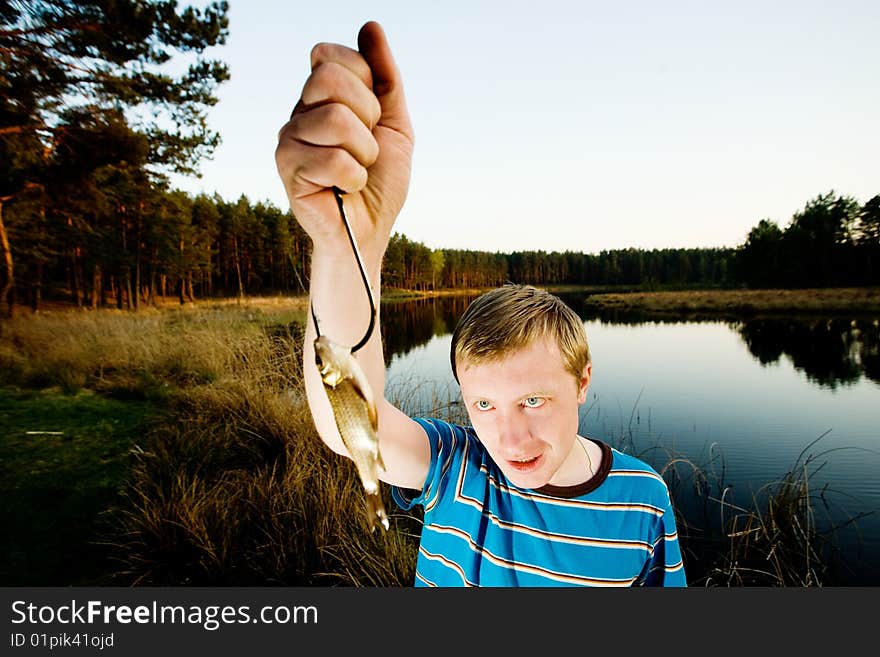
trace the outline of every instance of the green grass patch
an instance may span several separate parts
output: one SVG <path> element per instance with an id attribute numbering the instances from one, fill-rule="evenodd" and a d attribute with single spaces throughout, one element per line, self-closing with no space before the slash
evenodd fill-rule
<path id="1" fill-rule="evenodd" d="M 104 584 L 115 567 L 108 560 L 108 552 L 101 542 L 106 530 L 104 512 L 118 501 L 118 494 L 130 470 L 129 452 L 159 412 L 152 402 L 109 399 L 85 389 L 70 395 L 59 388 L 33 390 L 5 387 L 0 389 L 0 491 L 4 500 L 0 516 L 4 530 L 0 545 L 0 583 L 5 586 L 90 585 Z"/>

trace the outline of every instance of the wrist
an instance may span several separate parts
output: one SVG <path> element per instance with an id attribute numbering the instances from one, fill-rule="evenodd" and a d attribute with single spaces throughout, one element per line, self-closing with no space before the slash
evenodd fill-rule
<path id="1" fill-rule="evenodd" d="M 358 286 L 362 286 L 362 279 L 361 270 L 351 244 L 346 240 L 343 248 L 338 246 L 330 248 L 314 246 L 311 257 L 310 277 L 314 286 L 314 282 L 325 281 L 331 287 L 336 287 L 340 285 L 348 285 L 347 281 L 351 281 Z M 365 251 L 358 246 L 365 273 L 370 284 L 377 291 L 380 277 L 382 257 L 369 250 Z"/>
<path id="2" fill-rule="evenodd" d="M 319 243 L 313 242 L 312 253 L 312 268 L 330 269 L 332 271 L 346 272 L 352 269 L 358 270 L 357 258 L 351 242 L 345 234 L 342 239 Z M 386 244 L 379 247 L 371 241 L 364 243 L 357 241 L 357 249 L 366 272 L 370 280 L 377 278 L 380 270 Z"/>

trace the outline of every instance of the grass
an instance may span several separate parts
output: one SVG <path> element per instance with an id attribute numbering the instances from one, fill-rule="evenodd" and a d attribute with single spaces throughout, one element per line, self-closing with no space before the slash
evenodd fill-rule
<path id="1" fill-rule="evenodd" d="M 360 486 L 350 462 L 327 451 L 318 439 L 303 398 L 299 349 L 306 305 L 299 299 L 288 302 L 209 303 L 171 310 L 74 312 L 22 315 L 0 325 L 0 381 L 8 387 L 4 399 L 16 412 L 2 427 L 8 435 L 35 422 L 64 432 L 60 446 L 43 433 L 44 450 L 36 452 L 15 441 L 6 443 L 2 467 L 22 473 L 13 483 L 17 496 L 6 525 L 14 528 L 1 560 L 18 564 L 34 544 L 43 546 L 31 556 L 27 576 L 6 571 L 3 583 L 67 585 L 84 581 L 128 585 L 267 585 L 402 585 L 412 583 L 419 521 L 411 515 L 391 513 L 394 531 L 385 536 L 369 534 Z M 92 426 L 103 427 L 101 451 L 90 442 L 82 446 L 94 455 L 112 454 L 114 467 L 101 471 L 95 462 L 80 468 L 62 441 L 89 432 Z M 26 471 L 47 462 L 45 479 L 30 477 Z M 81 573 L 75 571 L 81 553 L 93 555 Z M 141 422 L 145 408 L 158 411 L 156 422 Z M 65 425 L 47 421 L 55 404 Z M 91 405 L 88 414 L 75 412 L 86 400 Z M 57 559 L 70 563 L 67 569 L 52 566 Z M 47 497 L 58 501 L 64 508 L 47 504 Z M 386 508 L 395 509 L 386 489 Z"/>
<path id="2" fill-rule="evenodd" d="M 382 486 L 393 529 L 386 534 L 369 532 L 362 490 L 351 462 L 328 451 L 317 437 L 303 395 L 300 348 L 306 312 L 304 299 L 216 303 L 134 313 L 109 311 L 26 314 L 0 324 L 0 405 L 6 439 L 0 452 L 6 508 L 7 538 L 0 544 L 3 584 L 406 586 L 412 584 L 420 524 L 419 514 L 400 512 Z M 829 583 L 819 527 L 812 517 L 816 491 L 806 485 L 810 468 L 795 467 L 766 500 L 754 499 L 754 508 L 735 507 L 720 487 L 708 486 L 715 460 L 706 469 L 668 453 L 662 467 L 674 490 L 692 483 L 725 525 L 711 540 L 697 519 L 681 516 L 681 527 L 689 577 L 699 585 L 816 585 Z M 406 382 L 388 393 L 404 411 L 462 421 L 465 415 L 449 391 Z"/>
<path id="3" fill-rule="evenodd" d="M 632 453 L 654 466 L 668 484 L 676 514 L 678 532 L 690 586 L 746 586 L 799 587 L 832 586 L 853 573 L 852 555 L 843 555 L 838 546 L 837 533 L 874 512 L 847 513 L 837 500 L 849 496 L 816 483 L 817 475 L 828 462 L 823 459 L 831 452 L 848 448 L 842 447 L 813 451 L 828 431 L 806 445 L 791 468 L 778 479 L 766 483 L 747 500 L 734 501 L 731 487 L 725 481 L 727 467 L 723 453 L 716 443 L 712 443 L 704 456 L 694 459 L 676 453 L 674 447 L 659 443 L 637 451 L 632 423 L 637 411 L 637 399 L 628 424 L 612 439 L 618 449 Z"/>
<path id="4" fill-rule="evenodd" d="M 425 290 L 416 290 L 405 288 L 387 288 L 383 287 L 381 298 L 382 302 L 390 301 L 393 302 L 427 298 L 432 298 L 448 296 L 474 296 L 488 291 L 493 288 L 468 288 Z"/>
<path id="5" fill-rule="evenodd" d="M 750 585 L 811 587 L 834 582 L 839 576 L 838 571 L 853 566 L 838 552 L 836 534 L 846 526 L 854 524 L 872 512 L 862 512 L 842 520 L 835 520 L 840 514 L 835 512 L 833 499 L 837 492 L 815 484 L 817 474 L 827 462 L 822 460 L 832 449 L 819 452 L 810 451 L 829 432 L 825 432 L 805 447 L 790 470 L 778 480 L 764 485 L 752 498 L 752 507 L 746 508 L 727 502 L 724 489 L 721 499 L 714 499 L 721 511 L 726 540 L 712 567 L 705 576 L 707 584 L 718 583 L 725 586 L 743 586 Z"/>
<path id="6" fill-rule="evenodd" d="M 119 499 L 119 490 L 127 475 L 129 467 L 128 453 L 137 438 L 154 420 L 158 410 L 152 402 L 125 402 L 107 398 L 88 391 L 66 393 L 60 389 L 29 390 L 7 387 L 0 389 L 0 414 L 3 418 L 3 440 L 0 444 L 0 494 L 4 498 L 0 519 L 6 530 L 0 540 L 0 580 L 6 585 L 49 585 L 55 583 L 90 585 L 104 583 L 107 575 L 108 550 L 92 541 L 108 528 L 102 513 Z"/>
<path id="7" fill-rule="evenodd" d="M 717 290 L 666 291 L 592 294 L 586 298 L 586 305 L 600 311 L 637 311 L 680 316 L 707 315 L 740 317 L 761 314 L 782 314 L 797 312 L 802 314 L 867 313 L 880 313 L 880 288 L 825 288 L 819 289 Z"/>

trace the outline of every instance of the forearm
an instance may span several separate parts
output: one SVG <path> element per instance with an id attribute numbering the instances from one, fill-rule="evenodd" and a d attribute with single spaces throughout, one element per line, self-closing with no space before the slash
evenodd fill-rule
<path id="1" fill-rule="evenodd" d="M 349 349 L 362 339 L 370 324 L 371 305 L 354 253 L 350 246 L 346 249 L 323 250 L 316 246 L 312 256 L 311 271 L 310 299 L 320 334 Z M 313 319 L 309 315 L 303 350 L 305 384 L 308 401 L 314 422 L 321 438 L 334 452 L 347 454 L 341 439 L 315 362 L 314 341 L 317 336 Z M 383 398 L 385 371 L 378 312 L 381 262 L 381 252 L 368 246 L 361 253 L 374 298 L 376 315 L 370 338 L 354 355 L 367 377 L 377 403 Z"/>

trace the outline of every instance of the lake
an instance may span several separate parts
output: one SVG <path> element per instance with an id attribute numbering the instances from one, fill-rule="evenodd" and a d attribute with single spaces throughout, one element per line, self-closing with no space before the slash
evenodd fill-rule
<path id="1" fill-rule="evenodd" d="M 560 295 L 584 320 L 594 365 L 588 400 L 581 408 L 580 432 L 639 456 L 659 470 L 669 462 L 671 455 L 692 461 L 705 476 L 701 496 L 694 495 L 693 468 L 683 463 L 674 467 L 680 486 L 675 498 L 689 517 L 706 507 L 705 495 L 748 507 L 768 483 L 777 482 L 796 465 L 808 471 L 816 522 L 841 550 L 833 581 L 840 585 L 880 585 L 880 385 L 880 322 L 877 317 L 810 317 L 750 318 L 701 321 L 633 315 L 599 315 L 585 309 L 579 296 Z M 450 333 L 472 297 L 454 296 L 381 304 L 387 367 L 387 394 L 409 413 L 464 418 L 449 361 Z M 705 522 L 720 523 L 721 506 L 715 503 Z"/>

